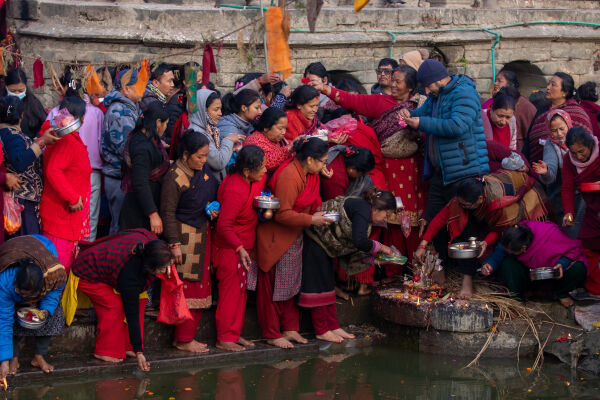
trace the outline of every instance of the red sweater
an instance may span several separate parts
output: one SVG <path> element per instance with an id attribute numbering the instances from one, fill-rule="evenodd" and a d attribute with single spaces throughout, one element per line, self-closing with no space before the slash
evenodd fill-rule
<path id="1" fill-rule="evenodd" d="M 91 168 L 87 149 L 76 131 L 60 139 L 57 143 L 46 148 L 43 161 L 44 185 L 40 206 L 43 230 L 62 239 L 76 241 L 81 240 L 83 225 L 87 217 L 84 211 L 71 212 L 68 206 L 78 203 L 80 196 L 84 203 L 89 200 Z M 42 125 L 42 131 L 47 129 Z"/>
<path id="2" fill-rule="evenodd" d="M 214 246 L 221 248 L 229 248 L 237 251 L 242 245 L 247 250 L 253 249 L 255 242 L 255 234 L 258 221 L 258 214 L 256 209 L 253 205 L 254 197 L 259 195 L 264 188 L 267 177 L 266 173 L 259 182 L 249 183 L 237 172 L 226 177 L 219 188 L 217 199 L 221 206 L 221 210 L 217 221 L 215 233 L 213 240 Z"/>
<path id="3" fill-rule="evenodd" d="M 397 105 L 399 102 L 390 95 L 372 94 L 373 95 L 353 94 L 335 88 L 331 88 L 330 98 L 337 101 L 335 102 L 343 107 L 354 111 L 362 115 L 373 118 L 377 118 L 384 112 L 392 107 Z M 339 100 L 336 100 L 336 97 L 339 92 Z"/>
<path id="4" fill-rule="evenodd" d="M 433 239 L 442 228 L 448 224 L 448 220 L 450 216 L 450 210 L 448 206 L 445 206 L 432 220 L 429 224 L 422 238 L 428 242 L 431 242 Z M 488 245 L 492 245 L 497 241 L 498 237 L 498 233 L 494 231 L 490 231 L 484 240 Z M 460 232 L 455 232 L 454 235 L 450 233 L 451 236 L 456 236 L 460 234 Z M 454 239 L 451 237 L 451 241 Z"/>

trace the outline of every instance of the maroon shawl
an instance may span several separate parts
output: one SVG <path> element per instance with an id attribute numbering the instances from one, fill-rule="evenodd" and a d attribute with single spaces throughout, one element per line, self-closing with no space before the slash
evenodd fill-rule
<path id="1" fill-rule="evenodd" d="M 539 143 L 540 139 L 548 139 L 550 135 L 547 122 L 547 114 L 553 109 L 559 108 L 569 113 L 574 127 L 581 126 L 585 128 L 591 134 L 593 130 L 589 117 L 583 108 L 573 99 L 569 99 L 564 103 L 556 107 L 550 109 L 540 114 L 536 117 L 532 126 L 529 132 L 529 161 L 537 161 L 542 159 L 543 151 L 543 146 Z"/>

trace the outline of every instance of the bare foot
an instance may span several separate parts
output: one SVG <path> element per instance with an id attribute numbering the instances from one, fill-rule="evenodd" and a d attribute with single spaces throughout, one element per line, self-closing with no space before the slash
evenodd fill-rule
<path id="1" fill-rule="evenodd" d="M 251 341 L 247 340 L 240 336 L 240 337 L 237 343 L 242 346 L 246 347 L 247 348 L 254 348 L 255 346 L 255 344 Z"/>
<path id="2" fill-rule="evenodd" d="M 123 362 L 123 359 L 119 358 L 112 357 L 108 356 L 105 356 L 94 354 L 94 357 L 100 360 L 113 363 L 118 363 Z"/>
<path id="3" fill-rule="evenodd" d="M 559 298 L 559 302 L 565 307 L 567 307 L 567 308 L 572 306 L 575 304 L 573 300 L 571 298 L 567 297 L 563 298 Z"/>
<path id="4" fill-rule="evenodd" d="M 463 280 L 461 290 L 457 297 L 463 299 L 469 299 L 472 297 L 473 291 L 472 280 L 472 276 L 468 275 L 463 275 Z"/>
<path id="5" fill-rule="evenodd" d="M 131 351 L 126 351 L 126 357 L 135 358 L 136 356 L 135 352 Z"/>
<path id="6" fill-rule="evenodd" d="M 289 340 L 294 341 L 298 343 L 304 344 L 308 343 L 308 340 L 303 337 L 296 331 L 283 331 L 282 333 L 285 338 Z"/>
<path id="7" fill-rule="evenodd" d="M 9 375 L 16 375 L 20 366 L 18 359 L 18 357 L 14 357 L 10 360 L 9 365 Z"/>
<path id="8" fill-rule="evenodd" d="M 350 295 L 342 289 L 337 286 L 335 286 L 335 292 L 336 296 L 343 299 L 347 301 L 350 299 Z"/>
<path id="9" fill-rule="evenodd" d="M 316 339 L 337 343 L 341 343 L 344 339 L 343 337 L 339 336 L 331 331 L 327 331 L 327 332 L 321 335 L 316 335 Z"/>
<path id="10" fill-rule="evenodd" d="M 280 337 L 280 338 L 273 339 L 269 339 L 268 338 L 267 343 L 274 346 L 285 349 L 294 348 L 294 345 L 288 340 L 284 337 Z"/>
<path id="11" fill-rule="evenodd" d="M 32 366 L 40 368 L 43 372 L 48 373 L 50 373 L 54 371 L 54 366 L 46 362 L 46 361 L 42 355 L 36 354 L 31 362 Z"/>
<path id="12" fill-rule="evenodd" d="M 174 341 L 173 346 L 179 350 L 184 351 L 195 353 L 205 353 L 209 351 L 208 347 L 206 344 L 198 342 L 195 339 L 190 342 L 186 342 Z"/>
<path id="13" fill-rule="evenodd" d="M 222 350 L 228 351 L 232 351 L 237 352 L 246 350 L 246 348 L 234 342 L 230 342 L 218 341 L 216 343 L 216 347 Z"/>
<path id="14" fill-rule="evenodd" d="M 335 334 L 343 338 L 351 339 L 355 338 L 355 334 L 351 334 L 340 328 L 331 331 Z"/>
<path id="15" fill-rule="evenodd" d="M 372 290 L 369 288 L 367 284 L 363 284 L 361 283 L 358 290 L 358 295 L 362 296 L 371 294 Z"/>

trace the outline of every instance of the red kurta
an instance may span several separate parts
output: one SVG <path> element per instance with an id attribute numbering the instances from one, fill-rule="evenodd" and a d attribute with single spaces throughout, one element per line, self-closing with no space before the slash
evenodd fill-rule
<path id="1" fill-rule="evenodd" d="M 249 183 L 239 174 L 235 173 L 227 176 L 220 186 L 217 199 L 221 205 L 221 211 L 218 218 L 213 240 L 213 263 L 218 281 L 219 293 L 223 294 L 219 299 L 216 312 L 217 340 L 228 342 L 237 342 L 241 334 L 244 318 L 246 302 L 246 270 L 241 263 L 238 251 L 242 246 L 248 253 L 252 254 L 255 241 L 255 233 L 258 222 L 258 216 L 257 211 L 253 204 L 254 197 L 259 195 L 264 188 L 266 180 L 266 174 L 259 182 Z"/>

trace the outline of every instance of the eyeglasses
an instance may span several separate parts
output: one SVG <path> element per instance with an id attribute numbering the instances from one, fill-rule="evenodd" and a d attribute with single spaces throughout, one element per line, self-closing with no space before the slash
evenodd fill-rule
<path id="1" fill-rule="evenodd" d="M 315 161 L 322 164 L 326 164 L 328 160 L 328 158 L 320 159 L 316 159 L 315 157 Z"/>
<path id="2" fill-rule="evenodd" d="M 393 69 L 389 68 L 377 68 L 375 71 L 377 75 L 381 74 L 390 75 L 393 73 Z"/>

